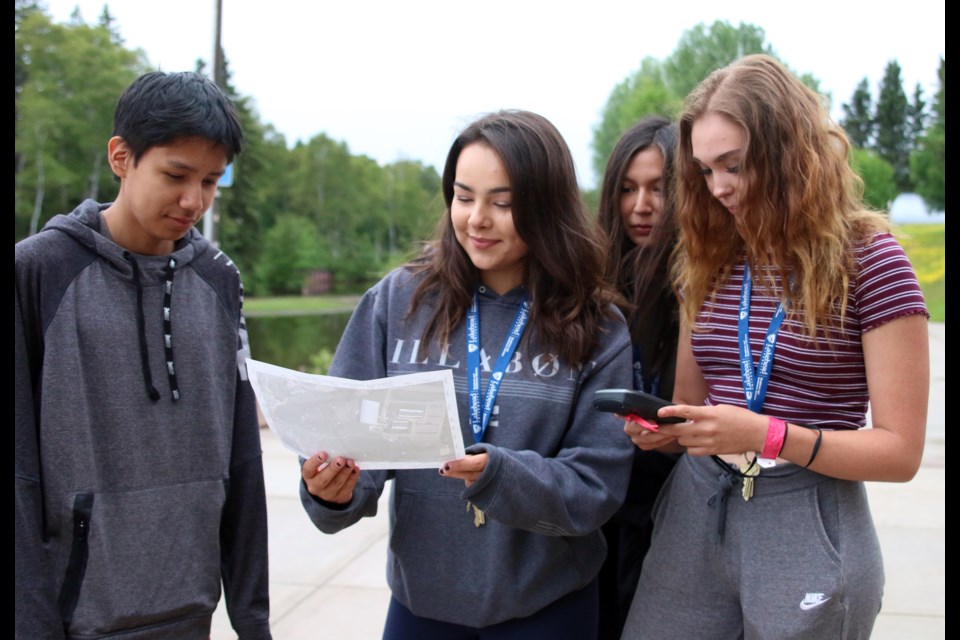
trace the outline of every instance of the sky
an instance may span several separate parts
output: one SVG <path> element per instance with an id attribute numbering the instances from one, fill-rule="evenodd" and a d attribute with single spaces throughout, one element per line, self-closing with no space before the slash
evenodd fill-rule
<path id="1" fill-rule="evenodd" d="M 638 69 L 647 55 L 662 61 L 672 53 L 684 32 L 703 22 L 748 23 L 764 29 L 767 44 L 797 73 L 812 73 L 832 99 L 835 120 L 863 77 L 867 78 L 874 100 L 888 61 L 897 60 L 908 99 L 919 82 L 928 103 L 937 89 L 939 58 L 945 56 L 944 0 L 917 0 L 896 6 L 858 0 L 809 0 L 801 4 L 765 0 L 658 2 L 614 0 L 556 3 L 528 0 L 485 0 L 478 2 L 431 0 L 334 2 L 329 0 L 222 0 L 221 39 L 236 90 L 251 99 L 261 121 L 284 135 L 289 146 L 322 133 L 346 144 L 352 154 L 367 155 L 382 164 L 416 159 L 441 171 L 449 146 L 460 130 L 482 113 L 503 108 L 534 110 L 553 122 L 570 145 L 582 187 L 592 189 L 598 180 L 592 170 L 592 138 L 611 90 Z M 216 0 L 46 0 L 43 4 L 56 22 L 67 22 L 76 7 L 87 24 L 95 24 L 106 3 L 126 47 L 143 49 L 152 67 L 168 71 L 194 70 L 196 59 L 210 60 L 214 51 Z"/>

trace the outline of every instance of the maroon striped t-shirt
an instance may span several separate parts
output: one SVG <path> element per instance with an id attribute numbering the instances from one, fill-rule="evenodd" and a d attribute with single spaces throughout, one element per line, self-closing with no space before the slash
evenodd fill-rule
<path id="1" fill-rule="evenodd" d="M 929 315 L 914 271 L 901 246 L 889 233 L 874 235 L 872 242 L 855 248 L 860 275 L 851 283 L 845 321 L 846 332 L 833 331 L 829 343 L 821 329 L 816 345 L 808 338 L 801 320 L 787 316 L 779 329 L 771 374 L 762 412 L 792 423 L 829 429 L 859 429 L 865 425 L 868 402 L 868 393 L 860 334 L 897 318 L 912 314 Z M 739 363 L 737 320 L 744 267 L 741 263 L 713 299 L 707 298 L 698 317 L 697 326 L 706 330 L 692 333 L 693 353 L 709 387 L 707 403 L 746 406 Z M 756 367 L 779 298 L 764 291 L 755 273 L 751 300 L 749 330 L 752 358 Z"/>

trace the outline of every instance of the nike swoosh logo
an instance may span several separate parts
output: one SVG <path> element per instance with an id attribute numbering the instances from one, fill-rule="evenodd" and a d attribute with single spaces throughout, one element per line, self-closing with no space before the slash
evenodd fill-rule
<path id="1" fill-rule="evenodd" d="M 827 597 L 820 596 L 819 598 L 809 599 L 804 599 L 800 604 L 800 609 L 806 611 L 817 607 L 822 605 L 831 599 Z"/>

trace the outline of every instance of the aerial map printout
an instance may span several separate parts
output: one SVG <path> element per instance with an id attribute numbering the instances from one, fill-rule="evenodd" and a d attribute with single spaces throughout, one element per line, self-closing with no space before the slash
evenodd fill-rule
<path id="1" fill-rule="evenodd" d="M 465 456 L 451 370 L 420 373 L 363 381 L 304 373 L 247 358 L 247 370 L 261 411 L 269 427 L 287 448 L 305 458 L 324 450 L 331 456 L 342 456 L 354 459 L 362 470 L 438 468 L 442 463 Z"/>

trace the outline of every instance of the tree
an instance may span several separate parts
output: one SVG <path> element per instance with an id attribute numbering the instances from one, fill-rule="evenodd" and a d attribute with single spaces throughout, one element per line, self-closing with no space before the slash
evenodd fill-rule
<path id="1" fill-rule="evenodd" d="M 893 167 L 895 182 L 902 193 L 911 191 L 912 186 L 909 174 L 909 158 L 910 150 L 907 124 L 908 102 L 903 90 L 901 78 L 901 69 L 897 60 L 891 60 L 887 65 L 884 76 L 881 81 L 875 115 L 876 127 L 876 135 L 874 150 Z"/>
<path id="2" fill-rule="evenodd" d="M 325 243 L 323 237 L 311 221 L 300 216 L 286 214 L 278 218 L 275 225 L 266 231 L 262 239 L 263 246 L 260 260 L 254 266 L 250 284 L 255 294 L 262 295 L 300 294 L 304 281 L 304 277 L 308 270 L 315 268 L 320 259 L 319 255 Z"/>
<path id="3" fill-rule="evenodd" d="M 748 54 L 764 53 L 777 57 L 771 47 L 764 43 L 764 30 L 751 24 L 741 23 L 735 27 L 723 21 L 717 21 L 708 27 L 702 23 L 684 33 L 673 53 L 663 63 L 648 57 L 643 60 L 640 68 L 613 89 L 604 107 L 600 122 L 593 131 L 593 168 L 597 176 L 603 175 L 608 157 L 621 134 L 644 116 L 654 114 L 676 118 L 682 109 L 682 99 L 712 71 Z M 796 74 L 806 85 L 819 93 L 819 81 L 810 74 Z M 595 199 L 594 195 L 588 193 L 588 199 Z"/>
<path id="4" fill-rule="evenodd" d="M 919 140 L 916 148 L 910 158 L 910 172 L 918 193 L 930 209 L 945 211 L 945 59 L 941 57 L 938 71 L 939 87 L 932 104 L 932 120 L 927 131 Z"/>
<path id="5" fill-rule="evenodd" d="M 126 50 L 112 30 L 109 14 L 105 11 L 98 26 L 86 26 L 76 12 L 68 25 L 53 24 L 46 14 L 31 3 L 17 4 L 15 31 L 16 66 L 15 71 L 15 238 L 19 239 L 36 231 L 53 214 L 69 211 L 83 198 L 99 198 L 102 194 L 116 192 L 113 177 L 106 164 L 106 145 L 112 130 L 113 112 L 117 97 L 132 80 L 147 68 L 142 52 Z"/>
<path id="6" fill-rule="evenodd" d="M 603 176 L 608 158 L 620 136 L 645 115 L 660 115 L 673 118 L 678 116 L 682 106 L 681 101 L 667 87 L 664 77 L 662 64 L 649 56 L 641 64 L 640 68 L 613 89 L 604 108 L 600 123 L 593 130 L 593 165 L 594 173 L 599 179 Z"/>
<path id="7" fill-rule="evenodd" d="M 675 96 L 684 97 L 701 82 L 710 72 L 726 65 L 743 56 L 755 53 L 766 53 L 775 56 L 772 48 L 765 43 L 765 33 L 763 29 L 754 25 L 742 22 L 735 27 L 725 21 L 716 21 L 708 27 L 703 22 L 684 32 L 674 51 L 665 61 L 663 65 L 667 84 Z"/>
<path id="8" fill-rule="evenodd" d="M 923 98 L 923 92 L 921 84 L 917 83 L 914 90 L 912 102 L 908 105 L 907 114 L 907 137 L 911 151 L 915 147 L 919 139 L 925 130 L 927 114 L 926 113 L 926 103 Z"/>
<path id="9" fill-rule="evenodd" d="M 871 146 L 875 125 L 872 114 L 873 106 L 867 78 L 865 76 L 855 90 L 850 103 L 842 105 L 844 117 L 840 123 L 845 130 L 853 146 L 862 149 L 867 149 Z"/>
<path id="10" fill-rule="evenodd" d="M 888 211 L 892 202 L 899 192 L 894 181 L 894 171 L 891 165 L 872 150 L 855 147 L 851 149 L 850 160 L 852 169 L 860 176 L 864 184 L 863 198 L 865 203 L 874 209 Z"/>

